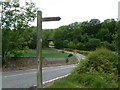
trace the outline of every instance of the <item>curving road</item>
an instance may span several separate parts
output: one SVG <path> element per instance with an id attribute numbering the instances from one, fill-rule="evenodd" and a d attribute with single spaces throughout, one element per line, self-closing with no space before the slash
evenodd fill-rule
<path id="1" fill-rule="evenodd" d="M 68 51 L 63 51 L 66 53 L 70 53 L 74 55 L 78 60 L 82 60 L 86 58 L 84 55 L 77 53 L 70 52 Z"/>
<path id="2" fill-rule="evenodd" d="M 2 73 L 2 88 L 28 88 L 32 86 L 37 84 L 37 71 L 36 69 L 32 69 L 30 70 L 23 70 L 10 72 L 6 72 Z M 78 65 L 76 64 L 72 65 L 66 65 L 62 66 L 48 67 L 43 68 L 43 73 L 42 71 L 43 77 L 43 83 L 44 83 L 55 80 L 55 79 L 60 78 L 67 75 L 71 73 L 71 71 Z M 71 53 L 74 54 L 75 57 L 79 60 L 84 59 L 85 59 L 85 56 L 82 55 L 77 53 L 78 54 L 75 54 L 73 52 L 64 51 L 67 53 Z"/>
<path id="3" fill-rule="evenodd" d="M 78 61 L 82 60 L 86 58 L 87 57 L 81 54 L 68 51 L 63 51 L 66 53 L 70 53 L 74 55 L 78 60 Z M 64 50 L 54 49 L 58 51 L 62 51 Z"/>
<path id="4" fill-rule="evenodd" d="M 36 69 L 33 69 L 29 70 L 25 70 L 10 72 L 4 72 L 2 76 L 2 88 L 28 88 L 32 86 L 37 84 L 37 77 L 36 79 L 37 75 L 37 71 Z M 43 73 L 42 71 L 43 75 L 43 83 L 50 81 L 56 78 L 58 78 L 62 76 L 64 76 L 70 74 L 74 67 L 76 67 L 76 65 L 67 65 L 63 66 L 49 67 L 47 67 L 43 68 Z"/>

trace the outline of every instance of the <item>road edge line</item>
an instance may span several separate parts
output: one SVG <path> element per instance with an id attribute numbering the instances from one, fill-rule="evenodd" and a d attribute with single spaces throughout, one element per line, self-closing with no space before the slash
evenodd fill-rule
<path id="1" fill-rule="evenodd" d="M 70 74 L 70 73 L 63 76 L 58 77 L 44 82 L 42 83 L 45 84 L 58 80 L 66 77 L 70 75 Z M 36 85 L 31 86 L 33 87 L 29 87 L 32 88 L 36 88 L 38 86 Z"/>
<path id="2" fill-rule="evenodd" d="M 49 83 L 56 80 L 66 77 L 70 75 L 70 74 L 70 73 L 63 76 L 58 77 L 47 81 L 43 82 L 43 84 Z"/>

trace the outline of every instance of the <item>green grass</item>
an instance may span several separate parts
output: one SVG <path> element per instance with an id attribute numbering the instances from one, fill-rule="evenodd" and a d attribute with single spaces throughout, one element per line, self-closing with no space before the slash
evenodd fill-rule
<path id="1" fill-rule="evenodd" d="M 77 71 L 74 72 L 69 76 L 65 78 L 55 81 L 52 85 L 45 87 L 43 88 L 117 88 L 118 86 L 117 82 L 114 80 L 114 76 L 111 74 L 104 73 L 94 72 L 89 72 L 78 74 L 78 73 L 75 72 Z"/>
<path id="2" fill-rule="evenodd" d="M 70 76 L 67 77 L 56 81 L 55 80 L 54 84 L 50 85 L 52 86 L 44 87 L 45 88 L 82 88 L 82 85 L 79 84 L 75 82 L 71 81 Z"/>
<path id="3" fill-rule="evenodd" d="M 117 77 L 117 73 L 115 72 L 117 72 L 115 67 L 112 67 L 115 65 L 110 63 L 112 62 L 116 62 L 115 60 L 116 56 L 113 53 L 113 52 L 107 49 L 102 47 L 103 48 L 99 48 L 94 51 L 90 53 L 89 54 L 85 60 L 81 60 L 79 64 L 78 65 L 69 76 L 65 78 L 54 82 L 51 86 L 45 87 L 46 88 L 116 88 L 118 87 L 118 83 L 116 77 Z M 101 62 L 103 63 L 100 63 Z"/>
<path id="4" fill-rule="evenodd" d="M 70 54 L 60 52 L 56 50 L 49 48 L 45 48 L 43 49 L 42 50 L 42 57 L 53 58 L 65 58 Z M 36 57 L 36 50 L 32 50 L 30 49 L 26 52 L 27 53 L 22 56 L 24 57 Z"/>

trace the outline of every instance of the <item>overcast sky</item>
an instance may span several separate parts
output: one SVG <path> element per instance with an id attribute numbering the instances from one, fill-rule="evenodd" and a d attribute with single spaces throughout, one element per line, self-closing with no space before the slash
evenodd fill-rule
<path id="1" fill-rule="evenodd" d="M 61 20 L 60 21 L 48 22 L 43 22 L 43 27 L 44 29 L 46 28 L 50 28 L 48 29 L 53 28 L 51 29 L 58 28 L 59 26 L 66 25 L 67 25 L 74 22 L 80 22 L 85 21 L 96 18 L 101 20 L 102 21 L 109 18 L 110 19 L 112 18 L 117 19 L 118 17 L 118 3 L 120 0 L 32 0 L 32 2 L 35 2 L 37 7 L 39 7 L 39 11 L 40 9 L 43 13 L 43 17 L 53 17 L 60 16 L 61 18 Z M 36 26 L 36 20 L 35 22 L 31 24 L 35 26 Z"/>

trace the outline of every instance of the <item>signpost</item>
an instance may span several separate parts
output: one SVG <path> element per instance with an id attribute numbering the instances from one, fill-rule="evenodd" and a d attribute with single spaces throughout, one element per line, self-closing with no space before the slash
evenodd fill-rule
<path id="1" fill-rule="evenodd" d="M 36 49 L 37 53 L 37 59 L 38 65 L 37 78 L 37 88 L 42 88 L 42 22 L 51 21 L 58 21 L 62 18 L 58 17 L 50 17 L 42 18 L 42 13 L 43 12 L 39 11 L 37 13 L 37 51 Z"/>
<path id="2" fill-rule="evenodd" d="M 42 18 L 42 20 L 43 22 L 48 21 L 58 21 L 62 18 L 58 17 L 45 17 L 47 18 Z"/>

